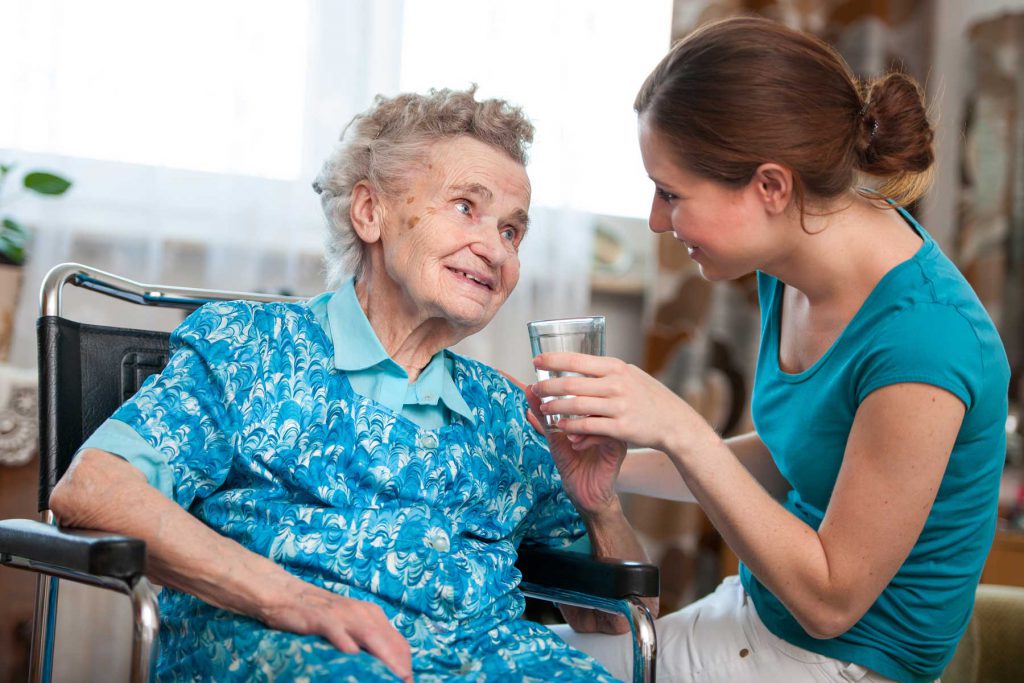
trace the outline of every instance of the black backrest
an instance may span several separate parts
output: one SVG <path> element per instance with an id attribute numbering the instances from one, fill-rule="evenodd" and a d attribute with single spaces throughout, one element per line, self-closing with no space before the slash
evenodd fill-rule
<path id="1" fill-rule="evenodd" d="M 136 392 L 147 377 L 162 370 L 169 360 L 168 333 L 83 324 L 55 316 L 45 316 L 37 320 L 40 410 L 40 452 L 39 509 L 46 511 L 50 494 L 84 440 L 124 402 Z"/>

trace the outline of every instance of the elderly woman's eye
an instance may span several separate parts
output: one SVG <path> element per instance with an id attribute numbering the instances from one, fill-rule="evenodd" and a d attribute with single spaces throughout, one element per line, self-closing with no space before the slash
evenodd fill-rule
<path id="1" fill-rule="evenodd" d="M 509 241 L 515 241 L 518 235 L 518 232 L 516 228 L 510 226 L 503 229 L 500 234 L 505 239 Z"/>
<path id="2" fill-rule="evenodd" d="M 461 213 L 465 215 L 470 215 L 472 211 L 472 208 L 469 202 L 465 201 L 458 201 L 455 205 L 456 210 Z"/>

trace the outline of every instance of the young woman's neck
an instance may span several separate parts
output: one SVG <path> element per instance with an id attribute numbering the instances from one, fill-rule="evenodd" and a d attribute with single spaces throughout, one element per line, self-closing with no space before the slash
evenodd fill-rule
<path id="1" fill-rule="evenodd" d="M 811 208 L 805 215 L 802 228 L 797 212 L 782 219 L 790 222 L 784 233 L 793 236 L 776 257 L 765 266 L 765 271 L 803 294 L 811 306 L 830 306 L 851 299 L 862 299 L 892 268 L 912 257 L 922 243 L 921 238 L 896 210 L 855 194 L 821 210 Z"/>

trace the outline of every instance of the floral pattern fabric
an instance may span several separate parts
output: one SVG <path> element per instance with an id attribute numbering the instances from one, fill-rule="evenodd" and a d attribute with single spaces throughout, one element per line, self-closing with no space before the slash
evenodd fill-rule
<path id="1" fill-rule="evenodd" d="M 526 421 L 524 395 L 500 374 L 484 365 L 454 354 L 453 379 L 472 410 L 475 422 L 454 414 L 450 425 L 431 431 L 352 391 L 346 375 L 333 367 L 333 343 L 304 304 L 230 302 L 207 305 L 190 316 L 172 335 L 172 359 L 163 373 L 153 377 L 112 417 L 130 426 L 168 462 L 176 501 L 216 531 L 271 559 L 300 578 L 342 595 L 379 604 L 412 646 L 417 681 L 614 680 L 597 662 L 565 645 L 546 628 L 520 619 L 524 605 L 514 561 L 520 541 L 564 546 L 584 534 L 581 520 L 564 492 L 547 447 Z M 321 638 L 276 631 L 250 619 L 211 607 L 191 595 L 167 589 L 161 595 L 159 678 L 167 680 L 392 680 L 390 672 L 370 654 L 345 655 Z"/>

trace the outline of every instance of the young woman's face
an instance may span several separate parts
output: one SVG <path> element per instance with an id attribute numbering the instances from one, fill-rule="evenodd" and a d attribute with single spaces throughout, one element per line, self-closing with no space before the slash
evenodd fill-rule
<path id="1" fill-rule="evenodd" d="M 650 229 L 656 233 L 671 232 L 686 248 L 690 256 L 699 266 L 702 276 L 709 280 L 734 279 L 758 269 L 768 245 L 763 243 L 768 235 L 764 221 L 764 213 L 749 187 L 734 189 L 717 182 L 700 177 L 678 165 L 669 146 L 659 132 L 641 117 L 639 125 L 640 148 L 646 171 L 656 186 L 649 219 Z"/>

